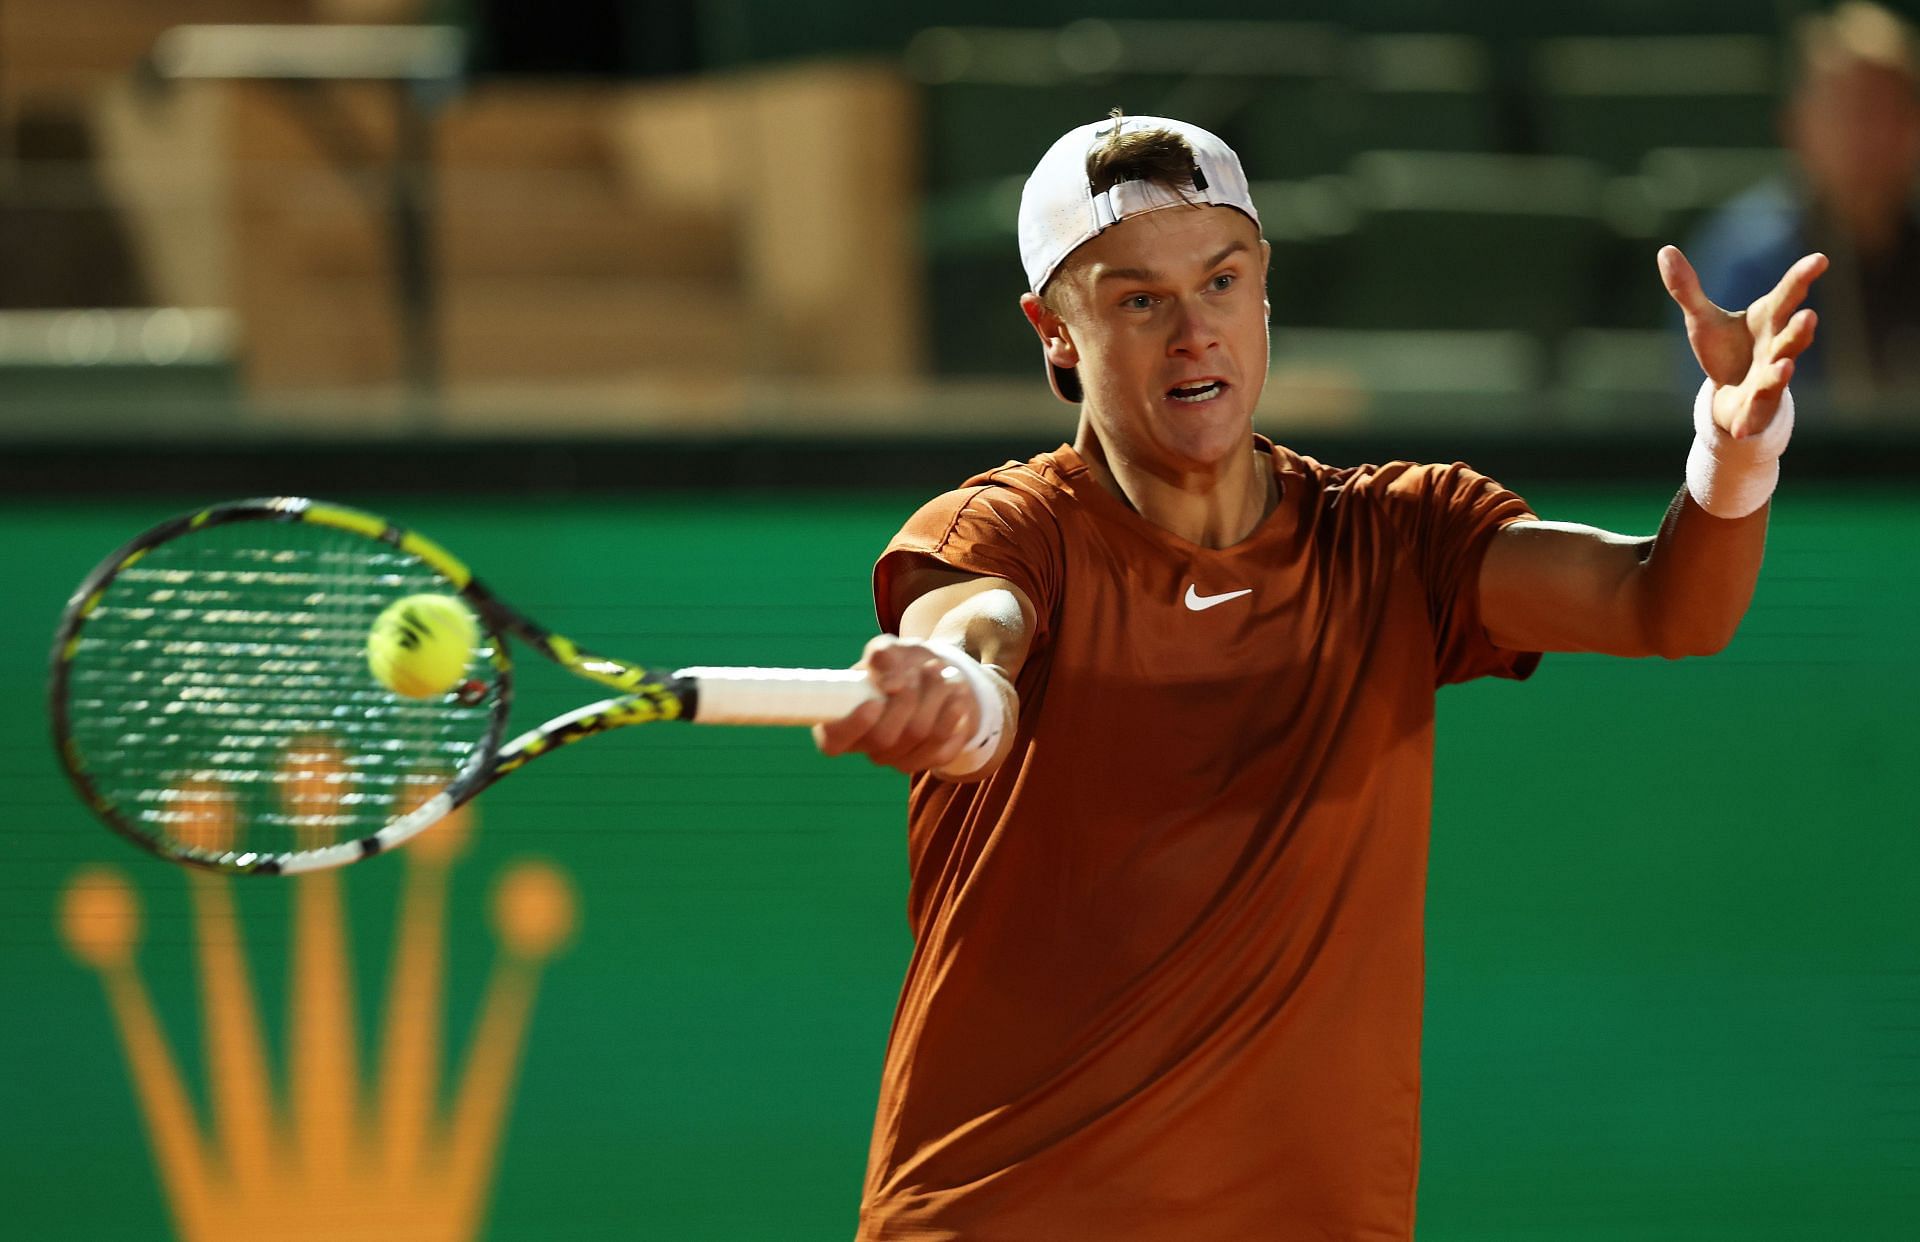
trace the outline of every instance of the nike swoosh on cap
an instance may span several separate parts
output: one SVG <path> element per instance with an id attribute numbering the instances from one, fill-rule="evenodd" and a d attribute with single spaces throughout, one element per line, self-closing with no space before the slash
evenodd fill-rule
<path id="1" fill-rule="evenodd" d="M 1184 599 L 1185 606 L 1192 611 L 1202 611 L 1232 600 L 1252 593 L 1252 588 L 1247 588 L 1215 595 L 1203 596 L 1198 593 L 1196 587 L 1190 584 L 1187 589 Z"/>

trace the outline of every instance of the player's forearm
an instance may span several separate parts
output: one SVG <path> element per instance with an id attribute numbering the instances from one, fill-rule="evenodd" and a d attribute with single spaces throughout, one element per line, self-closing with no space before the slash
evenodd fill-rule
<path id="1" fill-rule="evenodd" d="M 901 638 L 930 640 L 946 644 L 979 667 L 985 678 L 974 688 L 998 701 L 995 716 L 1001 723 L 991 756 L 969 753 L 962 772 L 943 767 L 934 769 L 946 779 L 967 782 L 983 779 L 993 773 L 1012 748 L 1020 702 L 1014 684 L 1027 656 L 1035 624 L 1034 609 L 1022 590 L 1005 580 L 964 576 L 921 594 L 905 607 L 899 628 Z"/>
<path id="2" fill-rule="evenodd" d="M 972 594 L 933 623 L 929 637 L 950 643 L 976 660 L 989 675 L 1004 722 L 1018 720 L 1019 700 L 1014 681 L 1025 659 L 1030 639 L 1030 623 L 1019 599 L 1010 591 L 999 589 Z M 1013 746 L 1015 729 L 1004 727 L 992 756 L 969 774 L 948 778 L 967 782 L 983 779 L 996 770 Z M 907 632 L 910 621 L 901 626 Z"/>
<path id="3" fill-rule="evenodd" d="M 1644 629 L 1653 652 L 1668 658 L 1712 654 L 1724 648 L 1733 637 L 1752 600 L 1763 556 L 1770 504 L 1740 519 L 1718 518 L 1702 510 L 1684 487 L 1674 500 L 1640 570 L 1639 594 Z"/>
<path id="4" fill-rule="evenodd" d="M 965 577 L 919 595 L 904 608 L 898 633 L 905 638 L 930 638 L 952 643 L 980 662 L 998 669 L 1010 680 L 1016 677 L 1026 657 L 1035 623 L 1034 608 L 1019 589 L 1004 580 L 980 577 Z"/>

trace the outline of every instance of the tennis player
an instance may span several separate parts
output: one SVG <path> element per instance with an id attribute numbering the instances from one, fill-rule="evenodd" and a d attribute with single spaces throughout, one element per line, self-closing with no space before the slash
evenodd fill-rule
<path id="1" fill-rule="evenodd" d="M 908 803 L 912 953 L 885 1060 L 857 1237 L 981 1242 L 1404 1242 L 1413 1236 L 1419 1141 L 1423 928 L 1436 688 L 1484 675 L 1524 679 L 1547 651 L 1674 657 L 1717 652 L 1736 632 L 1760 568 L 1769 500 L 1793 418 L 1787 383 L 1816 326 L 1801 302 L 1826 260 L 1810 254 L 1743 314 L 1715 308 L 1675 248 L 1658 264 L 1705 374 L 1683 486 L 1651 539 L 1539 519 L 1522 498 L 1462 464 L 1328 466 L 1254 434 L 1251 421 L 1268 368 L 1267 247 L 1238 157 L 1210 132 L 1170 119 L 1130 116 L 1077 127 L 1050 148 L 1024 187 L 1018 235 L 1030 291 L 1021 299 L 1057 394 L 1080 411 L 1073 444 L 981 475 L 924 506 L 889 543 L 874 572 L 880 629 L 862 659 L 886 697 L 816 731 L 826 753 L 858 752 L 914 775 Z"/>

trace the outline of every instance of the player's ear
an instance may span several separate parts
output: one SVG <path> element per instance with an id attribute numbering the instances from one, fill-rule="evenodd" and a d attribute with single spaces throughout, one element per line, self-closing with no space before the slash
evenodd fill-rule
<path id="1" fill-rule="evenodd" d="M 1077 350 L 1071 339 L 1069 328 L 1063 318 L 1036 294 L 1026 292 L 1020 299 L 1021 308 L 1043 344 L 1043 351 L 1052 365 L 1071 369 L 1079 364 Z"/>
<path id="2" fill-rule="evenodd" d="M 1262 236 L 1260 240 L 1260 251 L 1262 264 L 1261 279 L 1261 285 L 1264 307 L 1271 316 L 1270 288 L 1268 280 L 1270 269 L 1271 249 L 1270 242 Z"/>

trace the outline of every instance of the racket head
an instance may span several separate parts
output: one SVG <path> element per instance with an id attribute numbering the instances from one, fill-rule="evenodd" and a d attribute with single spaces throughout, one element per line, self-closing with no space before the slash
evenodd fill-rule
<path id="1" fill-rule="evenodd" d="M 512 689 L 511 657 L 500 635 L 502 610 L 462 563 L 430 540 L 361 511 L 294 496 L 230 502 L 180 515 L 136 537 L 97 566 L 76 591 L 56 629 L 49 682 L 50 717 L 58 759 L 86 805 L 115 831 L 165 860 L 225 873 L 290 874 L 347 863 L 391 847 L 426 827 L 484 787 L 504 736 Z M 422 592 L 459 596 L 474 614 L 479 635 L 463 686 L 431 701 L 401 698 L 374 679 L 364 649 L 373 621 L 392 601 Z"/>

